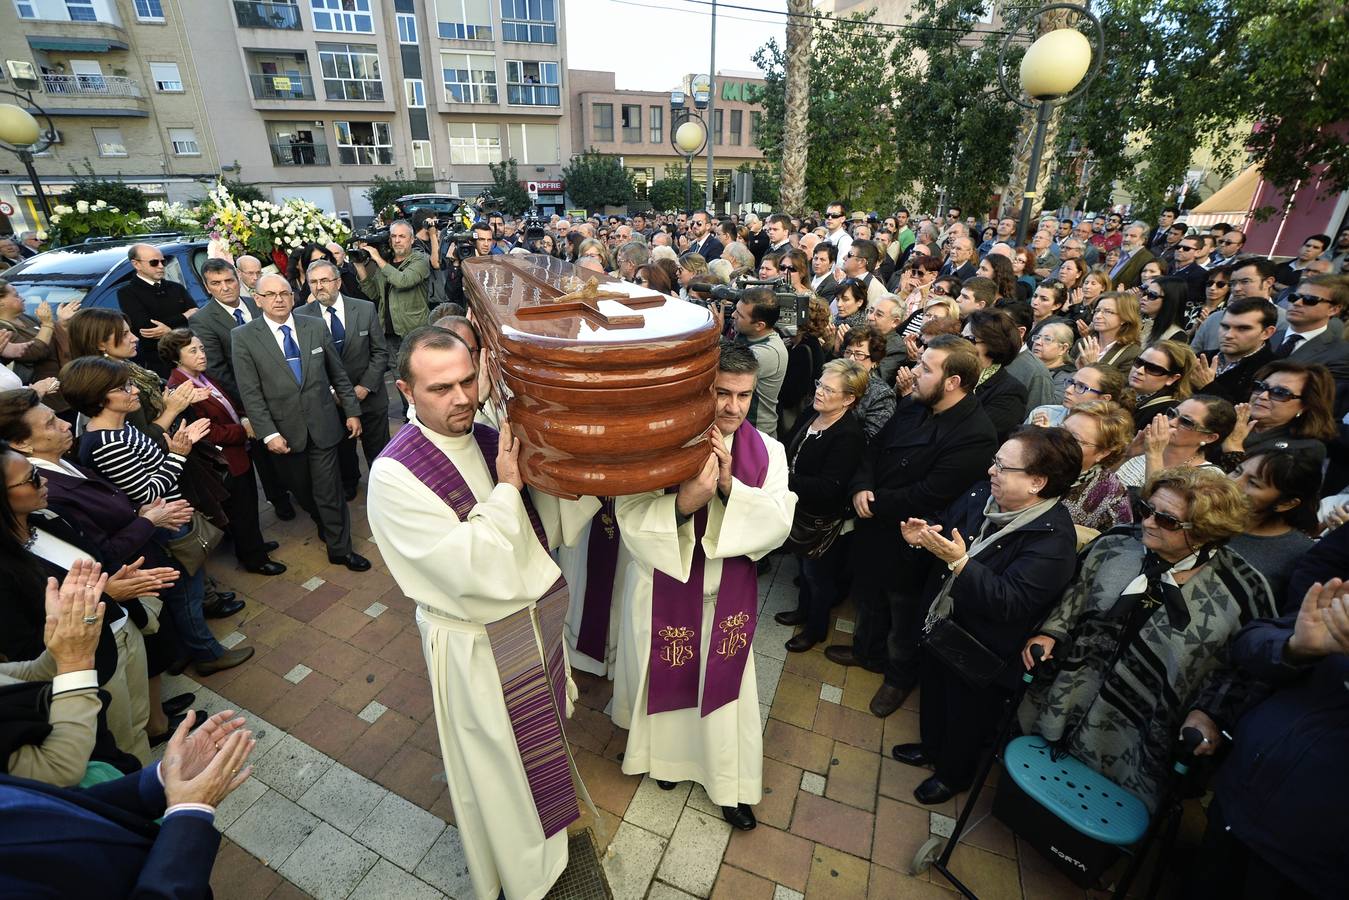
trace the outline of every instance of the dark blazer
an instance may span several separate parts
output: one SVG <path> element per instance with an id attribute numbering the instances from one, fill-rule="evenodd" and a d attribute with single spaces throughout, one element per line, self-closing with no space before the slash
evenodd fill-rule
<path id="1" fill-rule="evenodd" d="M 977 265 L 969 261 L 956 268 L 952 269 L 952 263 L 948 260 L 942 267 L 939 272 L 939 277 L 952 276 L 959 278 L 962 282 L 969 279 L 977 274 Z"/>
<path id="2" fill-rule="evenodd" d="M 384 383 L 384 374 L 388 365 L 388 354 L 385 336 L 377 321 L 377 309 L 373 303 L 343 295 L 343 304 L 345 337 L 340 356 L 352 386 L 361 385 L 370 392 L 360 404 L 364 414 L 388 409 L 388 395 Z M 330 317 L 324 314 L 321 303 L 315 300 L 295 309 L 295 314 L 319 318 L 328 328 Z"/>
<path id="3" fill-rule="evenodd" d="M 723 245 L 717 237 L 710 233 L 705 237 L 703 242 L 698 249 L 691 251 L 698 253 L 703 256 L 705 260 L 709 262 L 715 259 L 719 259 L 724 249 Z"/>
<path id="4" fill-rule="evenodd" d="M 1060 502 L 1027 525 L 1003 537 L 969 560 L 952 586 L 953 620 L 995 653 L 1010 662 L 1000 679 L 1008 688 L 1017 686 L 1021 666 L 1016 662 L 1027 638 L 1057 604 L 1073 577 L 1077 535 L 1070 513 Z M 964 493 L 941 515 L 942 534 L 948 536 L 957 528 L 968 547 L 974 544 L 984 523 L 984 512 L 991 486 L 985 480 Z M 930 559 L 925 600 L 933 601 L 949 572 L 946 566 L 925 553 Z"/>
<path id="5" fill-rule="evenodd" d="M 1152 396 L 1146 401 L 1138 404 L 1133 412 L 1134 430 L 1138 431 L 1145 427 L 1157 416 L 1163 414 L 1179 405 L 1181 401 L 1177 400 L 1170 391 L 1163 390 Z"/>
<path id="6" fill-rule="evenodd" d="M 192 405 L 193 412 L 198 416 L 209 420 L 211 424 L 208 436 L 210 443 L 218 447 L 227 464 L 230 475 L 239 476 L 247 472 L 251 465 L 247 447 L 248 435 L 243 425 L 234 421 L 225 406 L 214 397 L 209 397 Z M 237 416 L 243 418 L 245 414 L 237 397 L 230 397 L 224 387 L 206 374 L 205 379 L 227 396 L 233 406 Z M 169 389 L 175 388 L 188 378 L 176 367 L 170 374 L 168 382 Z"/>
<path id="7" fill-rule="evenodd" d="M 1193 309 L 1203 305 L 1205 301 L 1205 289 L 1209 271 L 1195 262 L 1171 272 L 1171 276 L 1186 280 L 1188 309 Z"/>
<path id="8" fill-rule="evenodd" d="M 754 256 L 755 260 L 756 269 L 770 249 L 770 240 L 767 235 L 766 230 L 762 229 L 756 234 L 752 233 L 747 237 L 746 246 Z"/>
<path id="9" fill-rule="evenodd" d="M 1272 349 L 1268 343 L 1255 353 L 1241 360 L 1219 376 L 1200 392 L 1225 398 L 1234 404 L 1249 402 L 1252 385 L 1255 379 L 1255 373 L 1274 358 Z"/>
<path id="10" fill-rule="evenodd" d="M 138 342 L 136 362 L 166 377 L 171 367 L 158 357 L 158 338 L 146 338 L 140 335 L 140 329 L 153 327 L 152 318 L 171 328 L 187 327 L 189 320 L 183 313 L 197 308 L 196 304 L 183 286 L 166 278 L 153 287 L 138 276 L 133 276 L 118 291 L 118 304 Z"/>
<path id="11" fill-rule="evenodd" d="M 292 453 L 305 450 L 312 439 L 319 448 L 334 447 L 347 436 L 342 418 L 359 418 L 360 408 L 345 369 L 338 358 L 327 327 L 312 316 L 292 316 L 295 339 L 300 351 L 303 381 L 297 384 L 266 318 L 260 317 L 233 333 L 233 355 L 236 375 L 244 408 L 259 440 L 278 432 L 284 437 Z M 333 390 L 341 403 L 341 414 L 333 402 Z"/>
<path id="12" fill-rule="evenodd" d="M 0 774 L 0 897 L 64 897 L 97 900 L 120 898 L 198 898 L 210 896 L 209 880 L 220 840 L 212 815 L 192 810 L 175 813 L 158 826 L 153 822 L 165 812 L 166 802 L 155 764 L 134 774 L 82 790 L 67 789 Z"/>
<path id="13" fill-rule="evenodd" d="M 74 465 L 87 476 L 84 480 L 60 471 L 43 468 L 41 472 L 47 483 L 49 507 L 76 528 L 98 551 L 97 555 L 106 570 L 113 574 L 123 565 L 142 555 L 147 555 L 147 566 L 162 564 L 151 560 L 150 550 L 157 554 L 157 546 L 152 543 L 156 529 L 153 523 L 138 514 L 138 507 L 131 498 L 94 470 Z"/>
<path id="14" fill-rule="evenodd" d="M 1349 342 L 1332 334 L 1332 330 L 1328 327 L 1326 331 L 1307 342 L 1302 342 L 1296 350 L 1288 359 L 1305 364 L 1319 364 L 1327 367 L 1336 383 L 1338 388 L 1342 388 L 1345 382 L 1349 382 Z M 1289 334 L 1286 326 L 1277 330 L 1267 345 L 1273 350 L 1280 348 Z"/>
<path id="15" fill-rule="evenodd" d="M 839 290 L 839 286 L 833 274 L 826 275 L 824 280 L 820 283 L 819 287 L 814 289 L 814 293 L 823 299 L 827 302 L 833 299 L 837 294 Z"/>
<path id="16" fill-rule="evenodd" d="M 974 396 L 987 415 L 995 430 L 998 444 L 1002 442 L 1011 430 L 1025 421 L 1027 410 L 1027 388 L 1003 366 L 974 390 Z M 984 464 L 993 458 L 991 451 Z"/>
<path id="17" fill-rule="evenodd" d="M 850 411 L 831 426 L 813 437 L 808 437 L 810 424 L 818 417 L 812 409 L 801 417 L 786 446 L 786 453 L 789 464 L 789 488 L 797 495 L 799 508 L 814 515 L 825 516 L 849 513 L 851 509 L 851 497 L 847 489 L 865 449 L 865 437 L 860 420 Z"/>
<path id="18" fill-rule="evenodd" d="M 231 332 L 237 325 L 236 320 L 216 301 L 212 300 L 207 303 L 189 320 L 188 325 L 193 334 L 201 340 L 207 359 L 207 374 L 222 387 L 229 396 L 238 397 L 238 389 L 233 366 Z M 262 314 L 251 297 L 241 296 L 240 302 L 255 319 Z"/>
<path id="19" fill-rule="evenodd" d="M 1145 264 L 1158 258 L 1151 251 L 1145 248 L 1141 248 L 1133 253 L 1126 263 L 1112 279 L 1119 290 L 1138 287 L 1140 283 L 1141 270 Z"/>

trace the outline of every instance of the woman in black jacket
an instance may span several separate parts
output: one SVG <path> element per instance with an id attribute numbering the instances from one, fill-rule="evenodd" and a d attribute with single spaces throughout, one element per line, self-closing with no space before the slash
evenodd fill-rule
<path id="1" fill-rule="evenodd" d="M 788 443 L 789 487 L 798 496 L 795 530 L 801 523 L 821 519 L 838 522 L 845 518 L 849 502 L 848 485 L 860 462 L 865 440 L 862 424 L 852 410 L 867 390 L 868 374 L 858 363 L 843 358 L 826 363 L 815 386 L 812 410 L 804 415 Z M 805 626 L 785 645 L 789 652 L 805 652 L 828 636 L 829 614 L 837 592 L 838 567 L 843 557 L 842 548 L 834 544 L 818 556 L 798 552 L 801 575 L 797 610 L 778 613 L 776 619 L 780 624 Z"/>
<path id="2" fill-rule="evenodd" d="M 982 370 L 974 395 L 993 423 L 1000 442 L 1006 439 L 1009 432 L 1024 421 L 1026 416 L 1028 395 L 1026 387 L 1005 368 L 1015 359 L 1022 348 L 1020 334 L 1010 315 L 1000 310 L 981 309 L 971 313 L 961 334 L 974 343 Z"/>
<path id="3" fill-rule="evenodd" d="M 920 658 L 920 742 L 894 746 L 894 759 L 911 766 L 933 766 L 936 771 L 913 791 L 922 804 L 937 804 L 970 787 L 978 760 L 994 733 L 1020 674 L 1018 662 L 1023 643 L 1057 602 L 1072 578 L 1076 539 L 1072 518 L 1061 500 L 1081 471 L 1081 449 L 1073 435 L 1064 429 L 1027 426 L 1017 429 L 999 448 L 988 471 L 991 481 L 977 484 L 951 505 L 937 525 L 912 517 L 900 526 L 906 543 L 930 553 L 925 595 L 929 603 L 926 631 L 929 637 Z M 957 649 L 973 650 L 971 658 L 987 657 L 989 668 L 980 679 L 969 664 L 953 666 L 940 648 L 958 627 L 971 642 L 955 635 Z"/>

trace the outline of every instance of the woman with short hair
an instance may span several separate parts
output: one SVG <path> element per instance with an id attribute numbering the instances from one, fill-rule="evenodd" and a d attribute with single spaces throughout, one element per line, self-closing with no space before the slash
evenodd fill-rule
<path id="1" fill-rule="evenodd" d="M 894 387 L 881 379 L 879 365 L 885 356 L 887 339 L 868 324 L 848 332 L 844 342 L 843 358 L 857 363 L 869 375 L 863 396 L 854 405 L 854 413 L 860 421 L 867 440 L 873 439 L 890 419 L 898 402 Z"/>
<path id="2" fill-rule="evenodd" d="M 1127 524 L 1133 521 L 1127 487 L 1118 480 L 1113 471 L 1122 458 L 1133 437 L 1132 419 L 1127 410 L 1112 400 L 1080 402 L 1070 410 L 1062 425 L 1077 441 L 1082 451 L 1083 459 L 1081 473 L 1065 496 L 1064 501 L 1076 526 L 1101 533 L 1119 524 Z"/>
<path id="3" fill-rule="evenodd" d="M 1047 427 L 1060 425 L 1072 409 L 1078 404 L 1091 401 L 1112 400 L 1128 410 L 1132 409 L 1134 399 L 1124 377 L 1114 367 L 1097 364 L 1092 364 L 1076 370 L 1072 376 L 1065 381 L 1064 396 L 1062 405 L 1046 405 L 1035 408 L 1027 417 L 1026 423 Z"/>
<path id="4" fill-rule="evenodd" d="M 1059 405 L 1063 403 L 1067 386 L 1077 371 L 1071 360 L 1070 351 L 1075 339 L 1074 331 L 1071 325 L 1065 322 L 1049 323 L 1037 333 L 1031 345 L 1031 352 L 1044 364 L 1050 375 L 1055 402 Z"/>
<path id="5" fill-rule="evenodd" d="M 980 309 L 968 316 L 962 335 L 973 342 L 981 367 L 981 374 L 973 393 L 992 422 L 1000 440 L 1005 439 L 1012 429 L 1022 422 L 1026 415 L 1027 392 L 1025 386 L 1005 368 L 1021 350 L 1021 337 L 1010 317 L 1004 311 Z"/>
<path id="6" fill-rule="evenodd" d="M 1304 364 L 1291 359 L 1278 359 L 1264 366 L 1256 374 L 1249 403 L 1237 406 L 1235 427 L 1226 438 L 1223 449 L 1230 453 L 1250 453 L 1265 447 L 1280 449 L 1290 448 L 1306 454 L 1320 465 L 1326 457 L 1327 443 L 1335 439 L 1339 431 L 1335 415 L 1336 384 L 1329 370 L 1321 364 Z"/>

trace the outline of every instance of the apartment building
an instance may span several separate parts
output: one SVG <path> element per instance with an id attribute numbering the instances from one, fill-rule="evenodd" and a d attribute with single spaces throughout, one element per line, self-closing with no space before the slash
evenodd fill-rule
<path id="1" fill-rule="evenodd" d="M 685 158 L 672 147 L 670 130 L 672 119 L 671 90 L 616 90 L 615 72 L 572 70 L 569 74 L 572 93 L 572 141 L 577 153 L 592 148 L 602 153 L 622 156 L 624 166 L 633 173 L 638 200 L 644 200 L 649 184 L 664 177 L 685 177 Z M 734 171 L 743 164 L 760 162 L 764 157 L 755 144 L 763 112 L 756 98 L 764 82 L 753 74 L 720 71 L 715 80 L 715 99 L 708 124 L 713 155 L 714 205 L 719 209 L 728 208 Z M 701 152 L 693 162 L 695 193 L 701 198 L 706 186 L 706 154 Z M 685 92 L 688 105 L 692 105 L 691 75 L 674 87 Z"/>
<path id="2" fill-rule="evenodd" d="M 0 4 L 0 88 L 14 90 L 9 61 L 33 67 L 40 84 L 31 93 L 36 105 L 50 115 L 58 140 L 34 161 L 47 195 L 56 197 L 73 183 L 72 171 L 120 177 L 159 198 L 184 199 L 204 193 L 203 182 L 214 179 L 220 170 L 188 44 L 189 20 L 180 13 L 178 0 L 3 0 Z M 0 153 L 0 198 L 16 210 L 11 223 L 16 229 L 34 227 L 39 219 L 33 189 L 21 163 L 12 153 Z M 0 102 L 23 104 L 15 97 L 0 94 Z"/>
<path id="3" fill-rule="evenodd" d="M 333 213 L 348 213 L 359 225 L 375 214 L 364 194 L 376 176 L 418 177 L 467 199 L 492 182 L 488 164 L 516 158 L 520 178 L 556 188 L 539 199 L 548 213 L 563 209 L 560 172 L 571 151 L 563 0 L 0 0 L 1 15 L 16 21 L 0 41 L 9 58 L 52 52 L 76 87 L 96 83 L 105 94 L 81 103 L 104 116 L 81 131 L 81 145 L 55 149 L 39 170 L 47 180 L 90 157 L 97 171 L 143 180 L 171 197 L 193 190 L 191 176 L 212 180 L 220 173 L 260 187 L 276 200 L 300 196 Z M 118 118 L 125 146 L 120 165 L 109 165 L 98 140 L 112 146 L 104 118 L 135 116 L 135 128 Z M 117 58 L 94 77 L 84 62 L 88 45 L 107 43 Z M 176 151 L 189 147 L 187 129 L 195 136 L 197 152 L 189 173 Z M 154 86 L 131 96 L 104 96 L 116 88 L 131 93 L 126 78 Z M 67 50 L 49 51 L 28 39 L 46 36 Z M 164 176 L 182 170 L 188 184 L 181 189 Z M 197 117 L 187 122 L 178 106 L 195 108 Z M 159 51 L 172 43 L 177 54 Z"/>

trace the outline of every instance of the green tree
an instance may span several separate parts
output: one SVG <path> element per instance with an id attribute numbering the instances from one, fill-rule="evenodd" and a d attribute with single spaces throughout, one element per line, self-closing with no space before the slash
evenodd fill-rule
<path id="1" fill-rule="evenodd" d="M 574 204 L 591 211 L 597 211 L 606 206 L 622 206 L 630 202 L 635 196 L 635 186 L 632 174 L 623 167 L 619 157 L 601 154 L 592 148 L 584 153 L 572 157 L 569 163 L 562 171 L 568 195 Z"/>
<path id="2" fill-rule="evenodd" d="M 94 174 L 92 167 L 86 163 L 87 172 L 83 174 L 77 173 L 73 166 L 69 168 L 74 178 L 74 182 L 71 188 L 60 195 L 59 202 L 65 205 L 73 206 L 80 200 L 92 203 L 101 199 L 111 206 L 116 206 L 124 213 L 134 212 L 143 217 L 147 215 L 149 199 L 145 193 L 137 188 L 127 184 L 118 178 L 107 178 Z"/>
<path id="3" fill-rule="evenodd" d="M 500 203 L 500 209 L 509 215 L 517 216 L 529 209 L 532 203 L 527 191 L 520 184 L 516 159 L 513 157 L 501 163 L 488 163 L 494 181 L 490 192 Z"/>
<path id="4" fill-rule="evenodd" d="M 685 180 L 681 177 L 665 177 L 653 182 L 648 188 L 648 201 L 654 211 L 661 212 L 670 212 L 683 209 L 685 201 Z"/>
<path id="5" fill-rule="evenodd" d="M 237 181 L 223 180 L 223 184 L 237 201 L 270 201 L 270 198 L 265 195 L 261 189 L 254 185 Z"/>
<path id="6" fill-rule="evenodd" d="M 434 182 L 420 180 L 408 179 L 401 168 L 397 168 L 392 177 L 373 176 L 374 184 L 364 192 L 371 205 L 377 212 L 385 210 L 399 197 L 410 194 L 435 192 Z"/>

